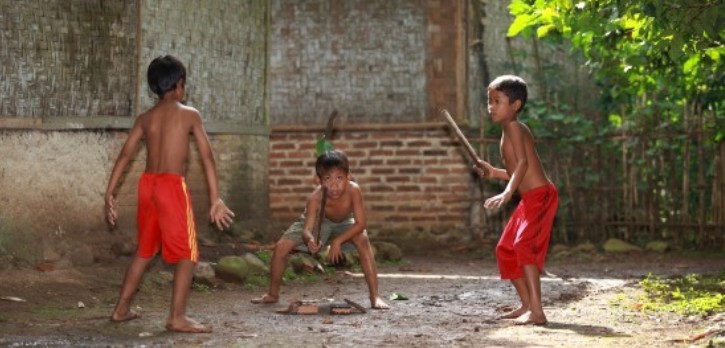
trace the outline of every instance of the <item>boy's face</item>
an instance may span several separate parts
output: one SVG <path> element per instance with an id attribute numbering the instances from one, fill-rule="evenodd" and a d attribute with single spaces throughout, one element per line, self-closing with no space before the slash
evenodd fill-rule
<path id="1" fill-rule="evenodd" d="M 503 92 L 493 89 L 488 89 L 488 111 L 491 117 L 492 121 L 497 123 L 515 118 L 517 111 L 521 105 L 521 101 L 517 100 L 511 103 L 508 97 Z"/>
<path id="2" fill-rule="evenodd" d="M 347 187 L 349 180 L 349 173 L 339 168 L 334 168 L 322 173 L 320 178 L 321 184 L 327 188 L 327 197 L 333 199 L 340 198 L 345 191 Z"/>

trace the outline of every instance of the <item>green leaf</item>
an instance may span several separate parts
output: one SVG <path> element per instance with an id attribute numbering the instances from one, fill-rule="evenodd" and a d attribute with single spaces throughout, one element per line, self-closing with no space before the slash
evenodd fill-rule
<path id="1" fill-rule="evenodd" d="M 326 138 L 322 137 L 317 140 L 316 147 L 316 156 L 319 156 L 323 154 L 328 151 L 334 150 L 333 146 Z"/>
<path id="2" fill-rule="evenodd" d="M 525 1 L 521 0 L 513 0 L 509 6 L 508 8 L 510 13 L 514 15 L 530 12 L 530 7 Z"/>
<path id="3" fill-rule="evenodd" d="M 508 37 L 512 37 L 517 35 L 529 27 L 534 23 L 535 17 L 529 14 L 520 14 L 522 15 L 517 15 L 512 23 L 509 27 L 507 34 Z"/>
<path id="4" fill-rule="evenodd" d="M 683 64 L 683 71 L 687 74 L 692 74 L 695 69 L 699 63 L 700 62 L 700 58 L 699 54 L 696 54 L 692 56 Z"/>
<path id="5" fill-rule="evenodd" d="M 408 296 L 407 298 L 406 296 L 396 292 L 395 292 L 390 295 L 390 300 L 408 300 Z"/>
<path id="6" fill-rule="evenodd" d="M 537 37 L 542 38 L 540 37 L 545 37 L 548 33 L 556 28 L 554 25 L 550 24 L 548 25 L 544 25 L 537 28 Z"/>

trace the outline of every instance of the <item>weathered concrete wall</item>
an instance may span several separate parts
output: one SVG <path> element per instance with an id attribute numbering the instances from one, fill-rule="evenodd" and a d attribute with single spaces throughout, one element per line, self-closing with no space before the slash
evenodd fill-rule
<path id="1" fill-rule="evenodd" d="M 426 12 L 425 1 L 415 0 L 390 1 L 386 0 L 351 0 L 341 1 L 319 0 L 272 0 L 272 36 L 270 48 L 270 110 L 271 124 L 323 124 L 328 114 L 335 109 L 340 111 L 340 121 L 345 123 L 402 122 L 418 122 L 424 119 L 426 111 L 426 77 L 425 73 L 426 33 Z"/>
<path id="2" fill-rule="evenodd" d="M 123 1 L 47 1 L 0 1 L 0 59 L 3 78 L 0 82 L 0 250 L 0 259 L 9 253 L 25 262 L 45 261 L 84 264 L 109 255 L 108 248 L 113 242 L 135 238 L 136 183 L 144 165 L 144 148 L 140 149 L 119 189 L 120 218 L 118 231 L 109 232 L 103 218 L 103 196 L 113 162 L 118 154 L 135 115 L 153 104 L 146 82 L 146 68 L 153 57 L 171 53 L 184 61 L 189 72 L 188 103 L 201 111 L 216 156 L 221 195 L 237 214 L 237 223 L 240 227 L 262 231 L 266 226 L 268 211 L 267 177 L 268 125 L 266 93 L 267 47 L 269 8 L 266 0 L 212 2 L 131 0 Z M 209 233 L 207 187 L 196 148 L 192 141 L 187 177 L 200 234 Z M 79 260 L 74 254 L 86 255 Z"/>
<path id="3" fill-rule="evenodd" d="M 44 260 L 57 261 L 72 249 L 84 250 L 86 244 L 111 235 L 100 227 L 104 225 L 103 200 L 107 178 L 112 162 L 112 149 L 120 148 L 123 139 L 111 133 L 101 132 L 53 132 L 31 131 L 1 131 L 0 136 L 0 232 L 0 247 L 32 262 Z"/>

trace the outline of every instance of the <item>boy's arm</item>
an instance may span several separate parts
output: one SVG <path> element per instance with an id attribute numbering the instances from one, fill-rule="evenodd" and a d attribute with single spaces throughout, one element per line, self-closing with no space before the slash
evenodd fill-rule
<path id="1" fill-rule="evenodd" d="M 494 167 L 489 163 L 483 160 L 479 160 L 478 165 L 474 165 L 473 168 L 477 174 L 481 177 L 486 177 L 504 180 L 509 180 L 510 178 L 506 170 Z M 485 175 L 487 171 L 490 175 Z M 481 169 L 485 167 L 485 170 Z"/>
<path id="2" fill-rule="evenodd" d="M 200 156 L 201 157 L 209 192 L 210 206 L 210 216 L 211 222 L 217 226 L 221 230 L 230 227 L 233 221 L 234 214 L 225 204 L 219 196 L 218 189 L 218 179 L 214 157 L 208 137 L 202 123 L 201 118 L 198 112 L 194 110 L 192 117 L 192 132 L 195 138 Z"/>
<path id="3" fill-rule="evenodd" d="M 321 204 L 321 191 L 319 185 L 308 198 L 306 205 L 305 218 L 301 237 L 304 244 L 313 255 L 320 250 L 322 246 L 320 241 L 315 239 L 313 235 L 314 224 L 317 217 L 317 212 Z"/>
<path id="4" fill-rule="evenodd" d="M 510 122 L 504 126 L 504 131 L 506 136 L 512 144 L 516 161 L 513 173 L 511 175 L 508 184 L 502 193 L 487 200 L 484 205 L 487 208 L 498 208 L 509 201 L 514 193 L 518 188 L 524 177 L 528 168 L 528 160 L 526 154 L 522 126 L 517 122 Z"/>
<path id="5" fill-rule="evenodd" d="M 117 213 L 114 199 L 116 187 L 128 163 L 135 152 L 137 147 L 143 136 L 143 130 L 140 124 L 141 115 L 136 120 L 114 164 L 104 197 L 106 216 L 107 220 L 111 226 L 115 226 L 117 217 Z"/>

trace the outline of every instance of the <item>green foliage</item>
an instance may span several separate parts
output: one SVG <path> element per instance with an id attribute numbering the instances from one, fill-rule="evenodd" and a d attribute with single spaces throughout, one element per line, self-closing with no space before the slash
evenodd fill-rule
<path id="1" fill-rule="evenodd" d="M 211 292 L 211 288 L 208 285 L 204 284 L 195 281 L 193 282 L 192 283 L 192 291 L 206 293 Z"/>
<path id="2" fill-rule="evenodd" d="M 272 253 L 271 251 L 267 250 L 261 250 L 256 252 L 255 251 L 255 255 L 266 264 L 269 265 L 271 261 Z"/>
<path id="3" fill-rule="evenodd" d="M 527 71 L 522 61 L 530 60 L 526 53 L 512 50 L 511 69 L 533 77 L 529 84 L 538 87 L 537 100 L 529 100 L 521 118 L 549 148 L 539 149 L 548 170 L 558 165 L 560 192 L 560 215 L 564 219 L 580 219 L 584 216 L 599 218 L 590 208 L 580 205 L 591 198 L 573 196 L 595 187 L 608 187 L 614 196 L 606 205 L 620 211 L 602 212 L 601 219 L 645 220 L 655 216 L 658 222 L 679 221 L 691 222 L 704 210 L 703 222 L 713 222 L 710 194 L 701 199 L 694 185 L 704 172 L 703 188 L 716 180 L 713 157 L 719 152 L 719 142 L 725 141 L 725 119 L 722 112 L 725 100 L 725 55 L 722 0 L 609 0 L 587 1 L 563 0 L 512 0 L 509 9 L 514 18 L 507 35 L 534 38 L 533 44 L 556 49 L 571 48 L 575 57 L 582 57 L 600 93 L 598 103 L 584 101 L 598 110 L 580 110 L 576 98 L 579 86 L 564 85 L 562 77 L 569 71 L 563 63 L 547 61 L 547 56 L 535 52 L 536 71 Z M 704 234 L 686 230 L 678 236 L 681 242 L 704 245 Z M 630 206 L 624 207 L 624 194 L 616 195 L 614 189 L 627 193 Z M 500 135 L 500 130 L 489 127 L 486 135 Z M 581 225 L 592 221 L 572 221 Z M 643 233 L 637 238 L 652 238 Z"/>
<path id="4" fill-rule="evenodd" d="M 722 104 L 724 74 L 723 57 L 725 51 L 722 42 L 725 31 L 722 26 L 722 2 L 718 0 L 682 0 L 678 1 L 656 0 L 611 0 L 589 1 L 559 0 L 513 0 L 509 8 L 515 18 L 508 31 L 509 36 L 523 35 L 569 41 L 577 49 L 583 53 L 589 67 L 596 73 L 605 93 L 614 101 L 653 91 L 665 91 L 690 99 L 697 99 L 705 105 Z"/>
<path id="5" fill-rule="evenodd" d="M 711 276 L 692 274 L 677 278 L 669 279 L 662 279 L 651 274 L 639 283 L 647 293 L 648 297 L 642 300 L 641 306 L 642 310 L 665 311 L 689 315 L 708 315 L 725 310 L 725 270 L 716 276 Z"/>

